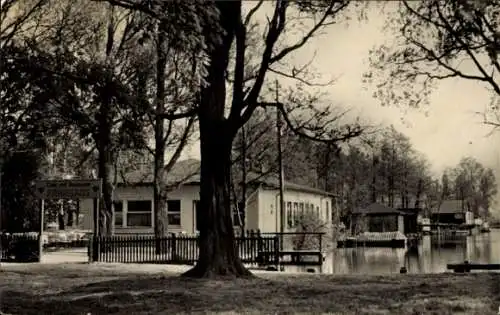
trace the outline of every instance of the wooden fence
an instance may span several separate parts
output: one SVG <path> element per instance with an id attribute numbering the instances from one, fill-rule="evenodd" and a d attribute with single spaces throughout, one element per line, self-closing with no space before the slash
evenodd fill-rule
<path id="1" fill-rule="evenodd" d="M 35 262 L 39 261 L 39 233 L 35 232 L 26 232 L 28 233 L 8 234 L 0 234 L 0 261 L 5 262 Z M 80 240 L 48 242 L 43 244 L 44 252 L 48 252 L 61 249 L 76 248 L 82 248 L 89 247 L 89 241 L 85 239 Z"/>
<path id="2" fill-rule="evenodd" d="M 4 234 L 0 234 L 0 261 L 4 262 L 8 261 L 17 262 L 35 262 L 39 261 L 39 238 L 38 234 L 26 234 L 18 235 Z"/>
<path id="3" fill-rule="evenodd" d="M 153 236 L 143 236 L 139 235 L 131 236 L 116 236 L 97 237 L 93 238 L 88 249 L 90 261 L 97 262 L 122 263 L 142 263 L 165 264 L 194 264 L 198 258 L 199 249 L 197 236 L 185 236 L 172 234 L 171 236 L 160 238 L 156 238 Z M 235 237 L 237 251 L 242 262 L 249 264 L 258 264 L 262 259 L 260 253 L 265 252 L 276 252 L 274 260 L 278 261 L 279 241 L 278 237 L 262 237 L 258 235 Z"/>

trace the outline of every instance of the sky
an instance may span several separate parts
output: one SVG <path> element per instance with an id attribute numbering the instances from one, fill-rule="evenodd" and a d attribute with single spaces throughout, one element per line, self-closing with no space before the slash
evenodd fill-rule
<path id="1" fill-rule="evenodd" d="M 491 135 L 491 127 L 482 124 L 483 117 L 476 112 L 483 110 L 490 100 L 490 96 L 483 86 L 477 82 L 452 79 L 441 82 L 431 97 L 430 104 L 426 109 L 427 115 L 421 110 L 404 109 L 392 107 L 382 107 L 377 99 L 372 98 L 372 90 L 362 83 L 362 74 L 369 69 L 368 58 L 370 49 L 386 40 L 389 35 L 381 30 L 384 21 L 387 17 L 374 9 L 368 13 L 368 20 L 363 22 L 351 21 L 348 26 L 344 24 L 329 26 L 322 35 L 314 39 L 294 56 L 295 60 L 309 60 L 316 53 L 312 66 L 325 76 L 338 78 L 334 85 L 326 87 L 325 91 L 338 103 L 346 106 L 372 122 L 395 126 L 395 128 L 409 137 L 415 149 L 424 154 L 431 163 L 432 171 L 437 175 L 447 167 L 454 167 L 463 156 L 472 156 L 485 165 L 494 168 L 500 180 L 499 149 L 500 131 Z M 199 157 L 198 144 L 193 144 L 185 154 L 190 157 Z"/>

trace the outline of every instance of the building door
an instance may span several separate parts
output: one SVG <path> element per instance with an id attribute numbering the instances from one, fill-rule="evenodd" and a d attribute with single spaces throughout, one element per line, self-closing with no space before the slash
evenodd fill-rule
<path id="1" fill-rule="evenodd" d="M 193 203 L 193 232 L 199 232 L 199 226 L 198 222 L 201 222 L 199 208 L 199 200 L 194 200 Z"/>

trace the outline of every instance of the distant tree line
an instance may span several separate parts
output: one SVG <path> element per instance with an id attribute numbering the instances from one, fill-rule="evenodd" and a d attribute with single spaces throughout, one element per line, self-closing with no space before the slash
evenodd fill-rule
<path id="1" fill-rule="evenodd" d="M 454 199 L 463 200 L 476 215 L 488 215 L 497 190 L 494 172 L 471 157 L 464 157 L 456 167 L 445 170 L 442 176 L 431 173 L 430 164 L 426 157 L 414 149 L 408 137 L 391 126 L 360 137 L 346 145 L 336 146 L 320 143 L 297 137 L 289 130 L 285 130 L 282 137 L 284 173 L 286 180 L 331 192 L 337 196 L 337 207 L 346 221 L 353 210 L 375 202 L 396 208 L 418 208 L 427 209 L 437 206 L 443 199 Z M 278 173 L 276 119 L 274 113 L 262 111 L 251 119 L 245 127 L 245 135 L 239 134 L 234 146 L 233 181 L 237 197 L 241 199 L 241 188 L 244 183 L 250 184 L 255 178 L 272 176 L 276 177 Z M 243 181 L 241 167 L 242 149 L 245 143 L 246 173 L 253 174 Z"/>

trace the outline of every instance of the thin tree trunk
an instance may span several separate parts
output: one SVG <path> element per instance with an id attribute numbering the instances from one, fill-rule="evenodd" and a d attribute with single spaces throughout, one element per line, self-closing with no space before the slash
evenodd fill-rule
<path id="1" fill-rule="evenodd" d="M 377 175 L 377 160 L 374 153 L 372 153 L 372 174 L 371 197 L 371 201 L 372 203 L 376 203 L 377 201 L 377 186 L 376 188 L 377 183 L 376 179 Z"/>
<path id="2" fill-rule="evenodd" d="M 103 183 L 102 191 L 103 193 L 102 197 L 102 201 L 99 206 L 100 207 L 99 228 L 100 235 L 105 236 L 113 234 L 113 203 L 112 198 L 114 189 L 111 178 L 112 166 L 112 162 L 109 162 L 111 155 L 109 151 L 105 151 L 103 152 L 99 152 L 98 173 Z"/>
<path id="3" fill-rule="evenodd" d="M 245 231 L 246 212 L 247 192 L 247 166 L 246 162 L 247 156 L 247 143 L 245 126 L 242 126 L 241 133 L 241 142 L 242 148 L 241 146 L 242 164 L 242 178 L 241 182 L 242 188 L 242 195 L 241 204 L 237 207 L 238 212 L 238 216 L 240 219 L 241 235 L 244 235 Z M 242 213 L 245 218 L 242 218 Z"/>
<path id="4" fill-rule="evenodd" d="M 98 177 L 102 179 L 103 186 L 102 189 L 103 196 L 100 204 L 99 229 L 99 235 L 113 235 L 113 201 L 112 199 L 114 187 L 112 180 L 114 156 L 111 135 L 111 127 L 112 123 L 111 110 L 111 97 L 108 95 L 106 87 L 103 88 L 102 103 L 98 115 L 98 132 L 96 140 L 98 151 Z"/>
<path id="5" fill-rule="evenodd" d="M 168 216 L 166 186 L 164 178 L 165 158 L 165 140 L 164 121 L 161 116 L 165 111 L 165 106 L 164 102 L 165 96 L 165 69 L 166 65 L 165 38 L 164 22 L 161 22 L 158 28 L 157 55 L 158 60 L 156 65 L 157 69 L 156 84 L 157 91 L 156 100 L 155 135 L 154 168 L 154 229 L 156 241 L 156 254 L 162 253 L 161 243 L 161 238 L 167 236 Z"/>
<path id="6" fill-rule="evenodd" d="M 421 179 L 418 180 L 416 196 L 414 207 L 417 208 L 419 208 L 420 207 L 422 191 L 423 187 L 423 180 Z"/>
<path id="7" fill-rule="evenodd" d="M 67 214 L 68 215 L 67 218 L 67 226 L 69 227 L 73 227 L 74 225 L 74 217 L 75 211 L 72 209 L 68 209 Z"/>
<path id="8" fill-rule="evenodd" d="M 326 147 L 326 151 L 324 157 L 323 172 L 324 178 L 324 191 L 328 191 L 329 187 L 329 170 L 330 162 L 331 148 L 329 144 L 327 144 Z"/>
<path id="9" fill-rule="evenodd" d="M 79 220 L 80 212 L 80 200 L 76 200 L 75 218 L 75 219 L 74 218 L 75 222 L 75 226 L 76 224 L 77 228 L 79 228 L 80 218 Z"/>
<path id="10" fill-rule="evenodd" d="M 58 216 L 58 220 L 59 230 L 65 230 L 64 210 L 64 201 L 60 200 L 61 203 L 59 205 Z"/>

